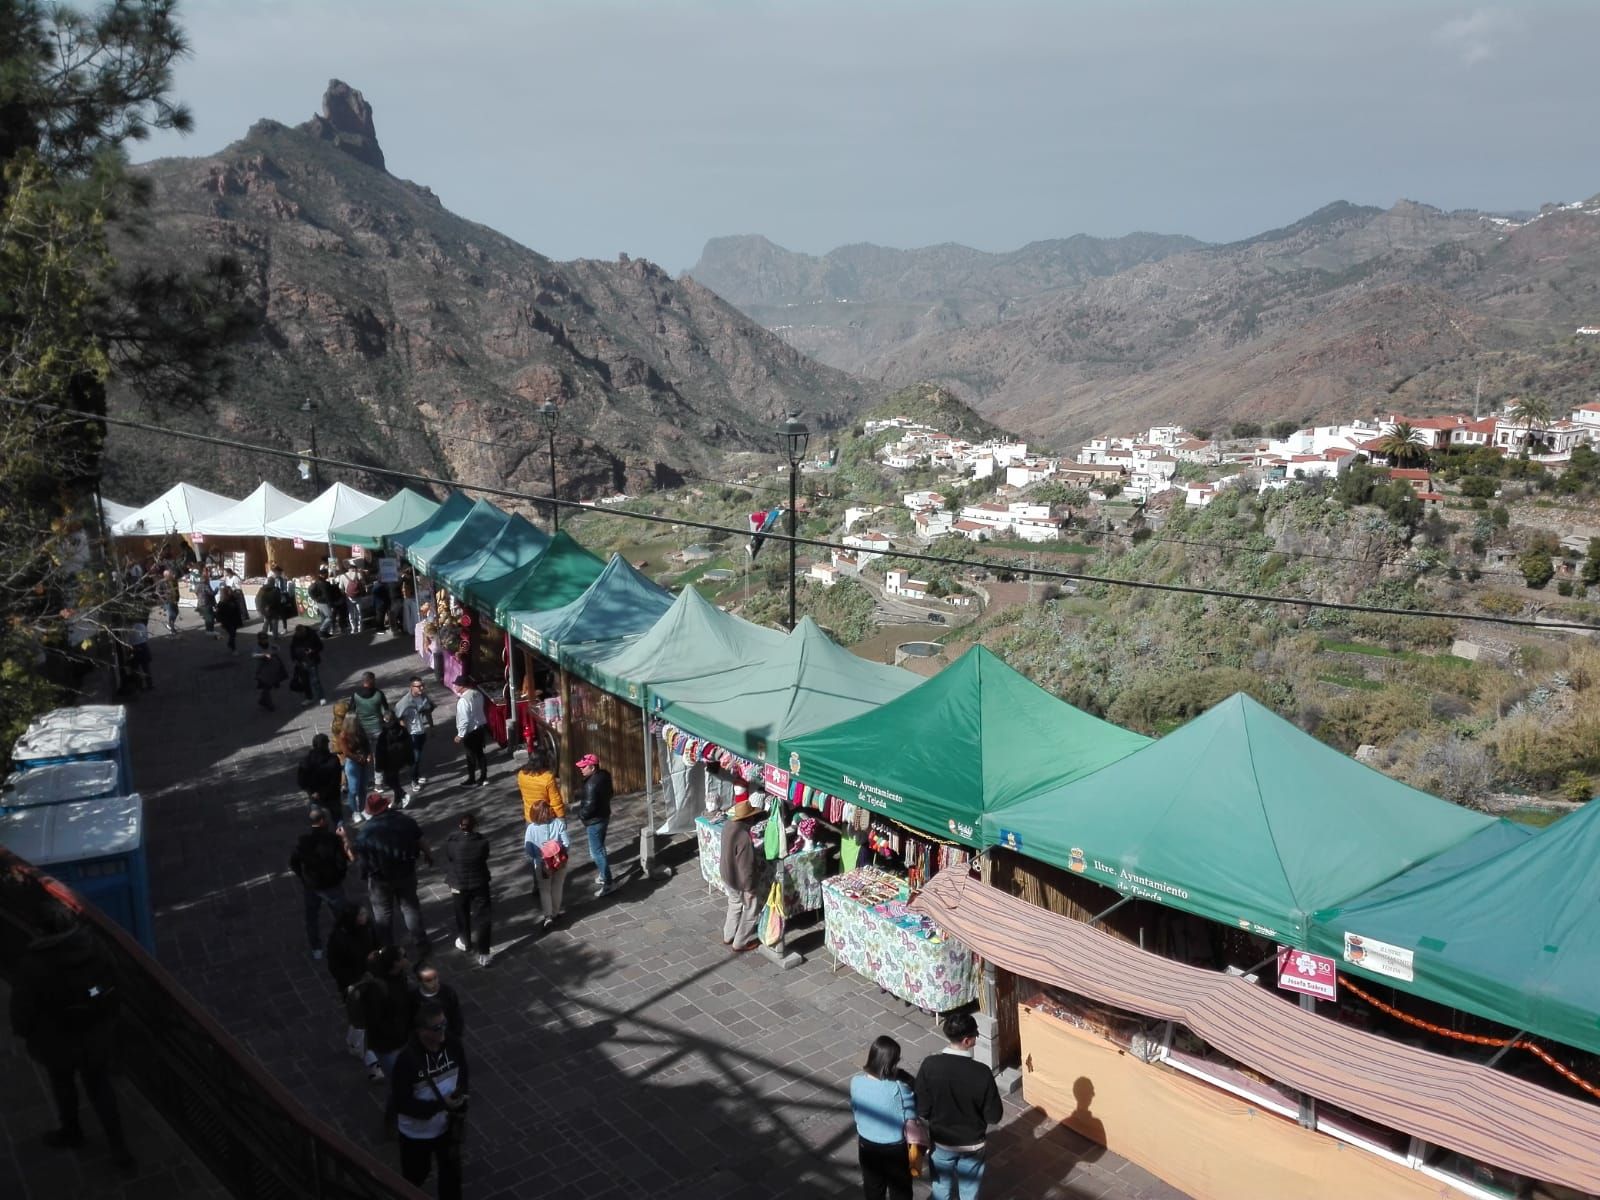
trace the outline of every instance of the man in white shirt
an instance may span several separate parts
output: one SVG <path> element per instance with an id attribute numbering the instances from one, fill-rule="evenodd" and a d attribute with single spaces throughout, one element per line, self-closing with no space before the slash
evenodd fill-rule
<path id="1" fill-rule="evenodd" d="M 488 785 L 487 761 L 485 749 L 487 726 L 485 699 L 471 679 L 462 676 L 454 686 L 457 696 L 455 743 L 463 746 L 467 761 L 467 785 L 472 786 L 475 781 L 480 788 Z"/>

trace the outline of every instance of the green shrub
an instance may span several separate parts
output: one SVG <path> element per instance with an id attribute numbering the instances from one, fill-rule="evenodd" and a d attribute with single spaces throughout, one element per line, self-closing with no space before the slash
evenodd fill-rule
<path id="1" fill-rule="evenodd" d="M 1510 616 L 1521 614 L 1525 602 L 1519 597 L 1511 593 L 1495 591 L 1485 593 L 1477 598 L 1476 603 L 1480 610 L 1491 615 Z"/>
<path id="2" fill-rule="evenodd" d="M 1569 579 L 1563 578 L 1557 582 L 1557 591 L 1560 596 L 1571 596 L 1573 593 L 1573 582 Z"/>
<path id="3" fill-rule="evenodd" d="M 1540 548 L 1527 550 L 1518 560 L 1518 564 L 1528 588 L 1541 589 L 1546 586 L 1554 575 L 1554 569 L 1549 553 Z"/>
<path id="4" fill-rule="evenodd" d="M 1593 797 L 1594 793 L 1592 780 L 1585 772 L 1570 771 L 1563 777 L 1559 791 L 1561 798 L 1575 803 L 1585 803 Z"/>

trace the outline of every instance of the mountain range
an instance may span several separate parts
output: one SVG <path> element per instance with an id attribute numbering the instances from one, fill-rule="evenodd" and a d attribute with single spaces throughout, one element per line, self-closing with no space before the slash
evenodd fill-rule
<path id="1" fill-rule="evenodd" d="M 540 408 L 553 401 L 559 412 L 556 440 L 562 494 L 590 496 L 676 482 L 683 472 L 715 468 L 729 450 L 777 452 L 774 427 L 784 413 L 802 410 L 819 430 L 843 423 L 884 391 L 814 362 L 693 280 L 679 281 L 642 259 L 558 262 L 446 210 L 429 189 L 389 174 L 369 106 L 357 90 L 334 79 L 317 114 L 297 128 L 266 120 L 214 156 L 161 159 L 136 168 L 152 193 L 134 236 L 118 236 L 113 249 L 124 264 L 198 267 L 221 255 L 243 266 L 255 332 L 233 353 L 231 385 L 202 417 L 206 427 L 239 440 L 305 449 L 314 420 L 319 452 L 366 467 L 351 483 L 376 485 L 389 467 L 544 493 L 549 478 Z M 109 440 L 106 487 L 110 494 L 144 500 L 174 481 L 174 448 L 156 436 L 116 429 Z M 180 455 L 185 478 L 239 495 L 263 477 L 304 490 L 289 461 L 190 445 Z M 114 412 L 132 401 L 113 395 Z"/>
<path id="2" fill-rule="evenodd" d="M 948 386 L 995 422 L 1047 442 L 1171 421 L 1204 427 L 1240 418 L 1334 418 L 1396 408 L 1419 413 L 1499 404 L 1536 390 L 1561 406 L 1591 399 L 1600 339 L 1575 336 L 1576 327 L 1600 324 L 1600 197 L 1514 216 L 1447 211 L 1404 200 L 1387 209 L 1337 202 L 1288 226 L 1225 245 L 1154 234 L 1036 243 L 1005 255 L 948 246 L 906 251 L 851 245 L 819 258 L 791 253 L 757 237 L 714 238 L 688 276 L 717 290 L 809 355 L 889 386 L 927 380 Z"/>

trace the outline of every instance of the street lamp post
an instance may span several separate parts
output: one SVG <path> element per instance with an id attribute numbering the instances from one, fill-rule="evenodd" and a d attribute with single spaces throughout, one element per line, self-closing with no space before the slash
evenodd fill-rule
<path id="1" fill-rule="evenodd" d="M 317 460 L 317 450 L 315 420 L 316 405 L 313 400 L 307 397 L 300 407 L 300 411 L 308 415 L 310 443 L 310 478 L 313 485 L 314 495 L 321 495 L 319 464 Z"/>
<path id="2" fill-rule="evenodd" d="M 797 623 L 796 594 L 797 583 L 796 574 L 797 545 L 795 540 L 796 534 L 797 485 L 800 463 L 805 455 L 809 434 L 808 428 L 800 422 L 798 414 L 790 414 L 778 429 L 790 464 L 790 496 L 787 527 L 789 539 L 789 630 L 793 630 Z"/>
<path id="3" fill-rule="evenodd" d="M 540 407 L 540 415 L 547 432 L 548 442 L 548 455 L 550 482 L 552 532 L 559 531 L 559 505 L 557 501 L 556 467 L 554 437 L 559 414 L 559 410 L 553 401 L 547 401 Z"/>

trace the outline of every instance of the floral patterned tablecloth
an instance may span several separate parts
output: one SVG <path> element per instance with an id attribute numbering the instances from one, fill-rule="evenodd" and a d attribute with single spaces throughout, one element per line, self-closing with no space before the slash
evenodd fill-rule
<path id="1" fill-rule="evenodd" d="M 942 1013 L 976 1001 L 980 977 L 979 960 L 962 944 L 950 939 L 936 941 L 920 938 L 875 912 L 872 907 L 850 897 L 832 879 L 823 882 L 826 946 L 838 962 L 850 967 L 888 992 L 929 1013 Z"/>
<path id="2" fill-rule="evenodd" d="M 794 853 L 776 862 L 767 859 L 757 847 L 758 879 L 757 893 L 763 900 L 775 877 L 782 883 L 786 915 L 790 917 L 800 913 L 816 911 L 823 907 L 823 883 L 829 872 L 831 848 L 819 845 L 809 852 Z M 720 877 L 722 821 L 713 821 L 703 815 L 696 818 L 700 870 L 707 884 L 726 894 L 727 890 Z"/>

